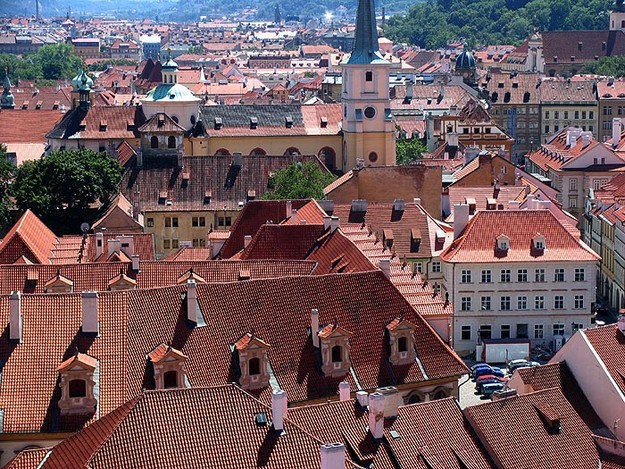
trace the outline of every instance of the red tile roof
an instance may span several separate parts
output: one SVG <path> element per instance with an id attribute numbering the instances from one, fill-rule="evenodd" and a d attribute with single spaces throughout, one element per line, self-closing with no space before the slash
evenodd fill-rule
<path id="1" fill-rule="evenodd" d="M 583 333 L 604 365 L 621 392 L 625 394 L 625 334 L 621 333 L 616 324 L 607 326 L 584 330 Z"/>
<path id="2" fill-rule="evenodd" d="M 240 259 L 289 259 L 294 260 L 305 259 L 307 254 L 317 239 L 323 232 L 323 225 L 311 225 L 313 224 L 297 225 L 291 224 L 287 225 L 265 224 L 259 229 L 247 248 L 241 253 Z"/>
<path id="3" fill-rule="evenodd" d="M 519 468 L 545 469 L 578 467 L 583 468 L 599 467 L 599 455 L 591 437 L 591 433 L 577 413 L 558 389 L 548 389 L 528 394 L 499 400 L 490 403 L 466 407 L 464 413 L 498 467 L 514 469 Z"/>
<path id="4" fill-rule="evenodd" d="M 31 261 L 42 264 L 50 262 L 51 253 L 57 241 L 56 235 L 31 211 L 27 210 L 14 225 L 5 236 L 0 245 L 0 264 L 9 264 L 14 262 L 22 255 Z"/>
<path id="5" fill-rule="evenodd" d="M 46 143 L 46 135 L 63 116 L 60 110 L 7 110 L 3 109 L 0 113 L 0 118 L 2 121 L 2 126 L 0 126 L 0 142 L 6 143 Z"/>
<path id="6" fill-rule="evenodd" d="M 77 139 L 82 140 L 91 139 L 95 140 L 112 139 L 132 140 L 139 137 L 137 130 L 146 120 L 141 107 L 131 106 L 93 106 L 87 110 L 79 107 L 67 113 L 63 118 L 45 137 L 53 139 Z M 101 124 L 105 122 L 105 127 Z"/>
<path id="7" fill-rule="evenodd" d="M 559 261 L 597 261 L 600 257 L 586 245 L 570 233 L 549 210 L 517 210 L 513 211 L 479 211 L 469 222 L 462 234 L 440 257 L 447 262 L 474 262 L 478 263 L 491 262 L 536 262 Z M 503 234 L 510 239 L 510 249 L 503 252 L 497 249 L 496 238 Z M 539 234 L 545 238 L 546 249 L 540 251 L 533 249 L 532 239 Z"/>
<path id="8" fill-rule="evenodd" d="M 37 448 L 35 449 L 28 449 L 20 451 L 8 464 L 3 467 L 3 469 L 36 469 L 40 463 L 49 451 L 49 448 Z"/>

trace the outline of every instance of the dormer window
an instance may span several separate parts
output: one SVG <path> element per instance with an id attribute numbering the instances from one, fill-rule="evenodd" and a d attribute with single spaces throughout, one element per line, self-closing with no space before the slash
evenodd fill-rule
<path id="1" fill-rule="evenodd" d="M 533 248 L 536 250 L 542 251 L 546 249 L 546 244 L 544 236 L 537 234 L 533 239 Z"/>
<path id="2" fill-rule="evenodd" d="M 128 276 L 120 270 L 120 273 L 108 281 L 108 289 L 112 291 L 133 289 L 137 288 L 137 281 L 134 279 Z"/>
<path id="3" fill-rule="evenodd" d="M 94 413 L 97 405 L 94 390 L 96 386 L 96 382 L 94 378 L 96 370 L 98 366 L 98 360 L 86 354 L 76 353 L 75 355 L 61 363 L 56 371 L 60 374 L 60 380 L 61 396 L 58 404 L 62 415 L 89 414 Z"/>
<path id="4" fill-rule="evenodd" d="M 497 239 L 497 249 L 500 251 L 508 251 L 510 248 L 510 238 L 502 234 Z"/>
<path id="5" fill-rule="evenodd" d="M 320 342 L 322 361 L 322 370 L 326 377 L 341 377 L 348 373 L 351 366 L 350 356 L 349 351 L 350 347 L 349 342 L 349 337 L 351 337 L 352 333 L 337 325 L 333 324 L 327 324 L 318 334 Z"/>
<path id="6" fill-rule="evenodd" d="M 44 285 L 44 291 L 47 293 L 72 293 L 73 289 L 74 282 L 66 277 L 60 274 L 60 270 L 57 270 L 57 274 Z"/>
<path id="7" fill-rule="evenodd" d="M 271 346 L 251 333 L 247 333 L 234 344 L 234 352 L 238 354 L 240 373 L 239 383 L 243 388 L 252 390 L 262 388 L 269 385 L 269 367 L 268 352 Z"/>
<path id="8" fill-rule="evenodd" d="M 190 386 L 185 369 L 185 363 L 188 357 L 184 353 L 166 344 L 162 343 L 147 355 L 147 359 L 151 362 L 154 370 L 155 389 L 185 388 Z"/>
<path id="9" fill-rule="evenodd" d="M 390 353 L 389 360 L 391 364 L 396 366 L 414 363 L 416 359 L 415 339 L 414 335 L 415 325 L 400 317 L 390 322 L 386 327 L 388 334 L 390 349 Z"/>

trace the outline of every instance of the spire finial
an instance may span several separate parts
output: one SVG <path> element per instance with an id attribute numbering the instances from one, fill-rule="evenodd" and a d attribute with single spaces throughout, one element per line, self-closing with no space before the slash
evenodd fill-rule
<path id="1" fill-rule="evenodd" d="M 377 61 L 385 61 L 379 51 L 379 47 L 376 23 L 374 0 L 359 0 L 357 13 L 354 46 L 351 56 L 347 63 L 350 64 L 368 64 Z"/>

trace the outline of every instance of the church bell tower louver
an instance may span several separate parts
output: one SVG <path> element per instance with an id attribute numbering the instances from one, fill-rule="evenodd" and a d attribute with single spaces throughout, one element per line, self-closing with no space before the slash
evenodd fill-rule
<path id="1" fill-rule="evenodd" d="M 395 165 L 395 136 L 390 107 L 389 84 L 390 62 L 383 58 L 379 50 L 374 4 L 374 0 L 359 0 L 357 16 L 354 46 L 350 57 L 342 63 L 342 129 L 344 134 L 343 143 L 343 168 L 346 172 L 356 166 L 357 160 L 362 159 L 365 165 L 381 166 L 386 165 Z"/>

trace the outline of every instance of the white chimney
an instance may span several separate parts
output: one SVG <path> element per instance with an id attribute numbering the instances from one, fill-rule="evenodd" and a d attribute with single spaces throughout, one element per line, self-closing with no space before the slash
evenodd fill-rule
<path id="1" fill-rule="evenodd" d="M 99 332 L 98 311 L 98 294 L 94 291 L 82 291 L 82 332 L 87 333 L 93 333 L 97 334 Z"/>
<path id="2" fill-rule="evenodd" d="M 539 206 L 538 208 L 546 210 L 550 210 L 551 206 L 551 201 L 549 200 L 540 200 L 542 201 L 538 201 Z"/>
<path id="3" fill-rule="evenodd" d="M 346 401 L 350 399 L 350 385 L 347 381 L 343 381 L 339 383 L 339 391 L 340 401 Z"/>
<path id="4" fill-rule="evenodd" d="M 376 389 L 376 392 L 380 393 L 384 395 L 384 417 L 397 417 L 398 413 L 398 408 L 401 397 L 396 387 L 392 386 L 385 387 Z"/>
<path id="5" fill-rule="evenodd" d="M 622 122 L 621 118 L 613 118 L 612 135 L 612 141 L 613 145 L 618 145 L 619 142 L 621 137 L 622 127 Z"/>
<path id="6" fill-rule="evenodd" d="M 384 403 L 385 397 L 382 393 L 376 392 L 369 395 L 369 406 L 368 415 L 369 431 L 375 439 L 380 439 L 383 437 L 384 425 Z"/>
<path id="7" fill-rule="evenodd" d="M 535 209 L 537 208 L 535 202 L 535 195 L 533 194 L 529 194 L 526 196 L 527 204 L 527 208 L 531 210 Z"/>
<path id="8" fill-rule="evenodd" d="M 97 234 L 96 232 L 96 257 L 99 257 L 103 252 L 103 234 L 102 232 L 98 232 Z"/>
<path id="9" fill-rule="evenodd" d="M 457 147 L 458 147 L 459 143 L 459 137 L 458 133 L 450 132 L 452 133 L 446 133 L 446 144 L 450 146 Z"/>
<path id="10" fill-rule="evenodd" d="M 390 269 L 391 269 L 390 264 L 390 259 L 380 259 L 379 263 L 379 267 L 386 276 L 389 279 L 391 274 Z"/>
<path id="11" fill-rule="evenodd" d="M 508 210 L 512 211 L 515 210 L 519 210 L 520 206 L 520 202 L 515 200 L 510 200 L 508 203 Z"/>
<path id="12" fill-rule="evenodd" d="M 617 324 L 619 331 L 625 335 L 625 314 L 619 314 L 617 322 Z"/>
<path id="13" fill-rule="evenodd" d="M 331 217 L 326 215 L 327 216 L 323 216 L 323 221 L 324 231 L 331 227 Z"/>
<path id="14" fill-rule="evenodd" d="M 134 236 L 130 235 L 121 235 L 119 238 L 121 252 L 122 250 L 126 255 L 131 256 L 134 254 Z"/>
<path id="15" fill-rule="evenodd" d="M 311 311 L 311 334 L 313 346 L 317 348 L 319 347 L 319 339 L 318 335 L 319 329 L 319 316 L 318 309 L 314 308 Z"/>
<path id="16" fill-rule="evenodd" d="M 286 416 L 287 401 L 286 397 L 286 393 L 283 389 L 279 389 L 272 392 L 272 418 L 274 430 L 281 432 L 284 428 L 284 419 Z"/>
<path id="17" fill-rule="evenodd" d="M 18 341 L 21 343 L 23 339 L 23 322 L 21 310 L 21 293 L 18 291 L 12 291 L 9 299 L 10 307 L 10 339 Z"/>
<path id="18" fill-rule="evenodd" d="M 136 254 L 134 254 L 131 256 L 132 266 L 132 270 L 136 272 L 139 272 L 140 270 L 140 256 Z"/>
<path id="19" fill-rule="evenodd" d="M 298 222 L 297 209 L 293 208 L 292 210 L 291 208 L 290 216 L 292 223 L 297 224 Z"/>
<path id="20" fill-rule="evenodd" d="M 592 132 L 586 131 L 581 134 L 583 148 L 589 145 L 592 138 Z"/>
<path id="21" fill-rule="evenodd" d="M 120 252 L 121 246 L 121 242 L 118 238 L 113 238 L 108 240 L 107 245 L 108 246 L 107 255 L 108 256 L 116 252 Z"/>
<path id="22" fill-rule="evenodd" d="M 364 408 L 368 406 L 368 400 L 369 396 L 367 392 L 361 390 L 356 392 L 356 398 L 360 406 Z"/>
<path id="23" fill-rule="evenodd" d="M 566 134 L 566 144 L 572 148 L 576 146 L 578 134 L 573 130 L 568 130 Z"/>
<path id="24" fill-rule="evenodd" d="M 467 225 L 469 221 L 469 204 L 454 204 L 454 239 L 457 239 L 461 234 Z"/>
<path id="25" fill-rule="evenodd" d="M 288 200 L 287 202 L 286 200 L 286 210 L 285 219 L 290 217 L 292 214 L 292 201 Z"/>
<path id="26" fill-rule="evenodd" d="M 404 199 L 394 199 L 393 206 L 393 210 L 396 211 L 404 211 L 405 209 L 405 203 Z"/>
<path id="27" fill-rule="evenodd" d="M 421 205 L 421 198 L 415 198 L 417 197 L 413 198 L 413 204 L 414 202 L 415 206 L 417 206 Z"/>
<path id="28" fill-rule="evenodd" d="M 321 469 L 345 469 L 345 446 L 341 443 L 335 443 L 323 444 L 320 449 L 321 457 Z"/>
<path id="29" fill-rule="evenodd" d="M 252 236 L 250 235 L 244 235 L 244 248 L 246 249 L 248 247 L 252 240 Z"/>
<path id="30" fill-rule="evenodd" d="M 196 283 L 194 279 L 188 279 L 187 282 L 187 294 L 186 298 L 187 308 L 187 319 L 192 322 L 197 323 L 198 321 L 198 311 L 197 296 Z"/>

